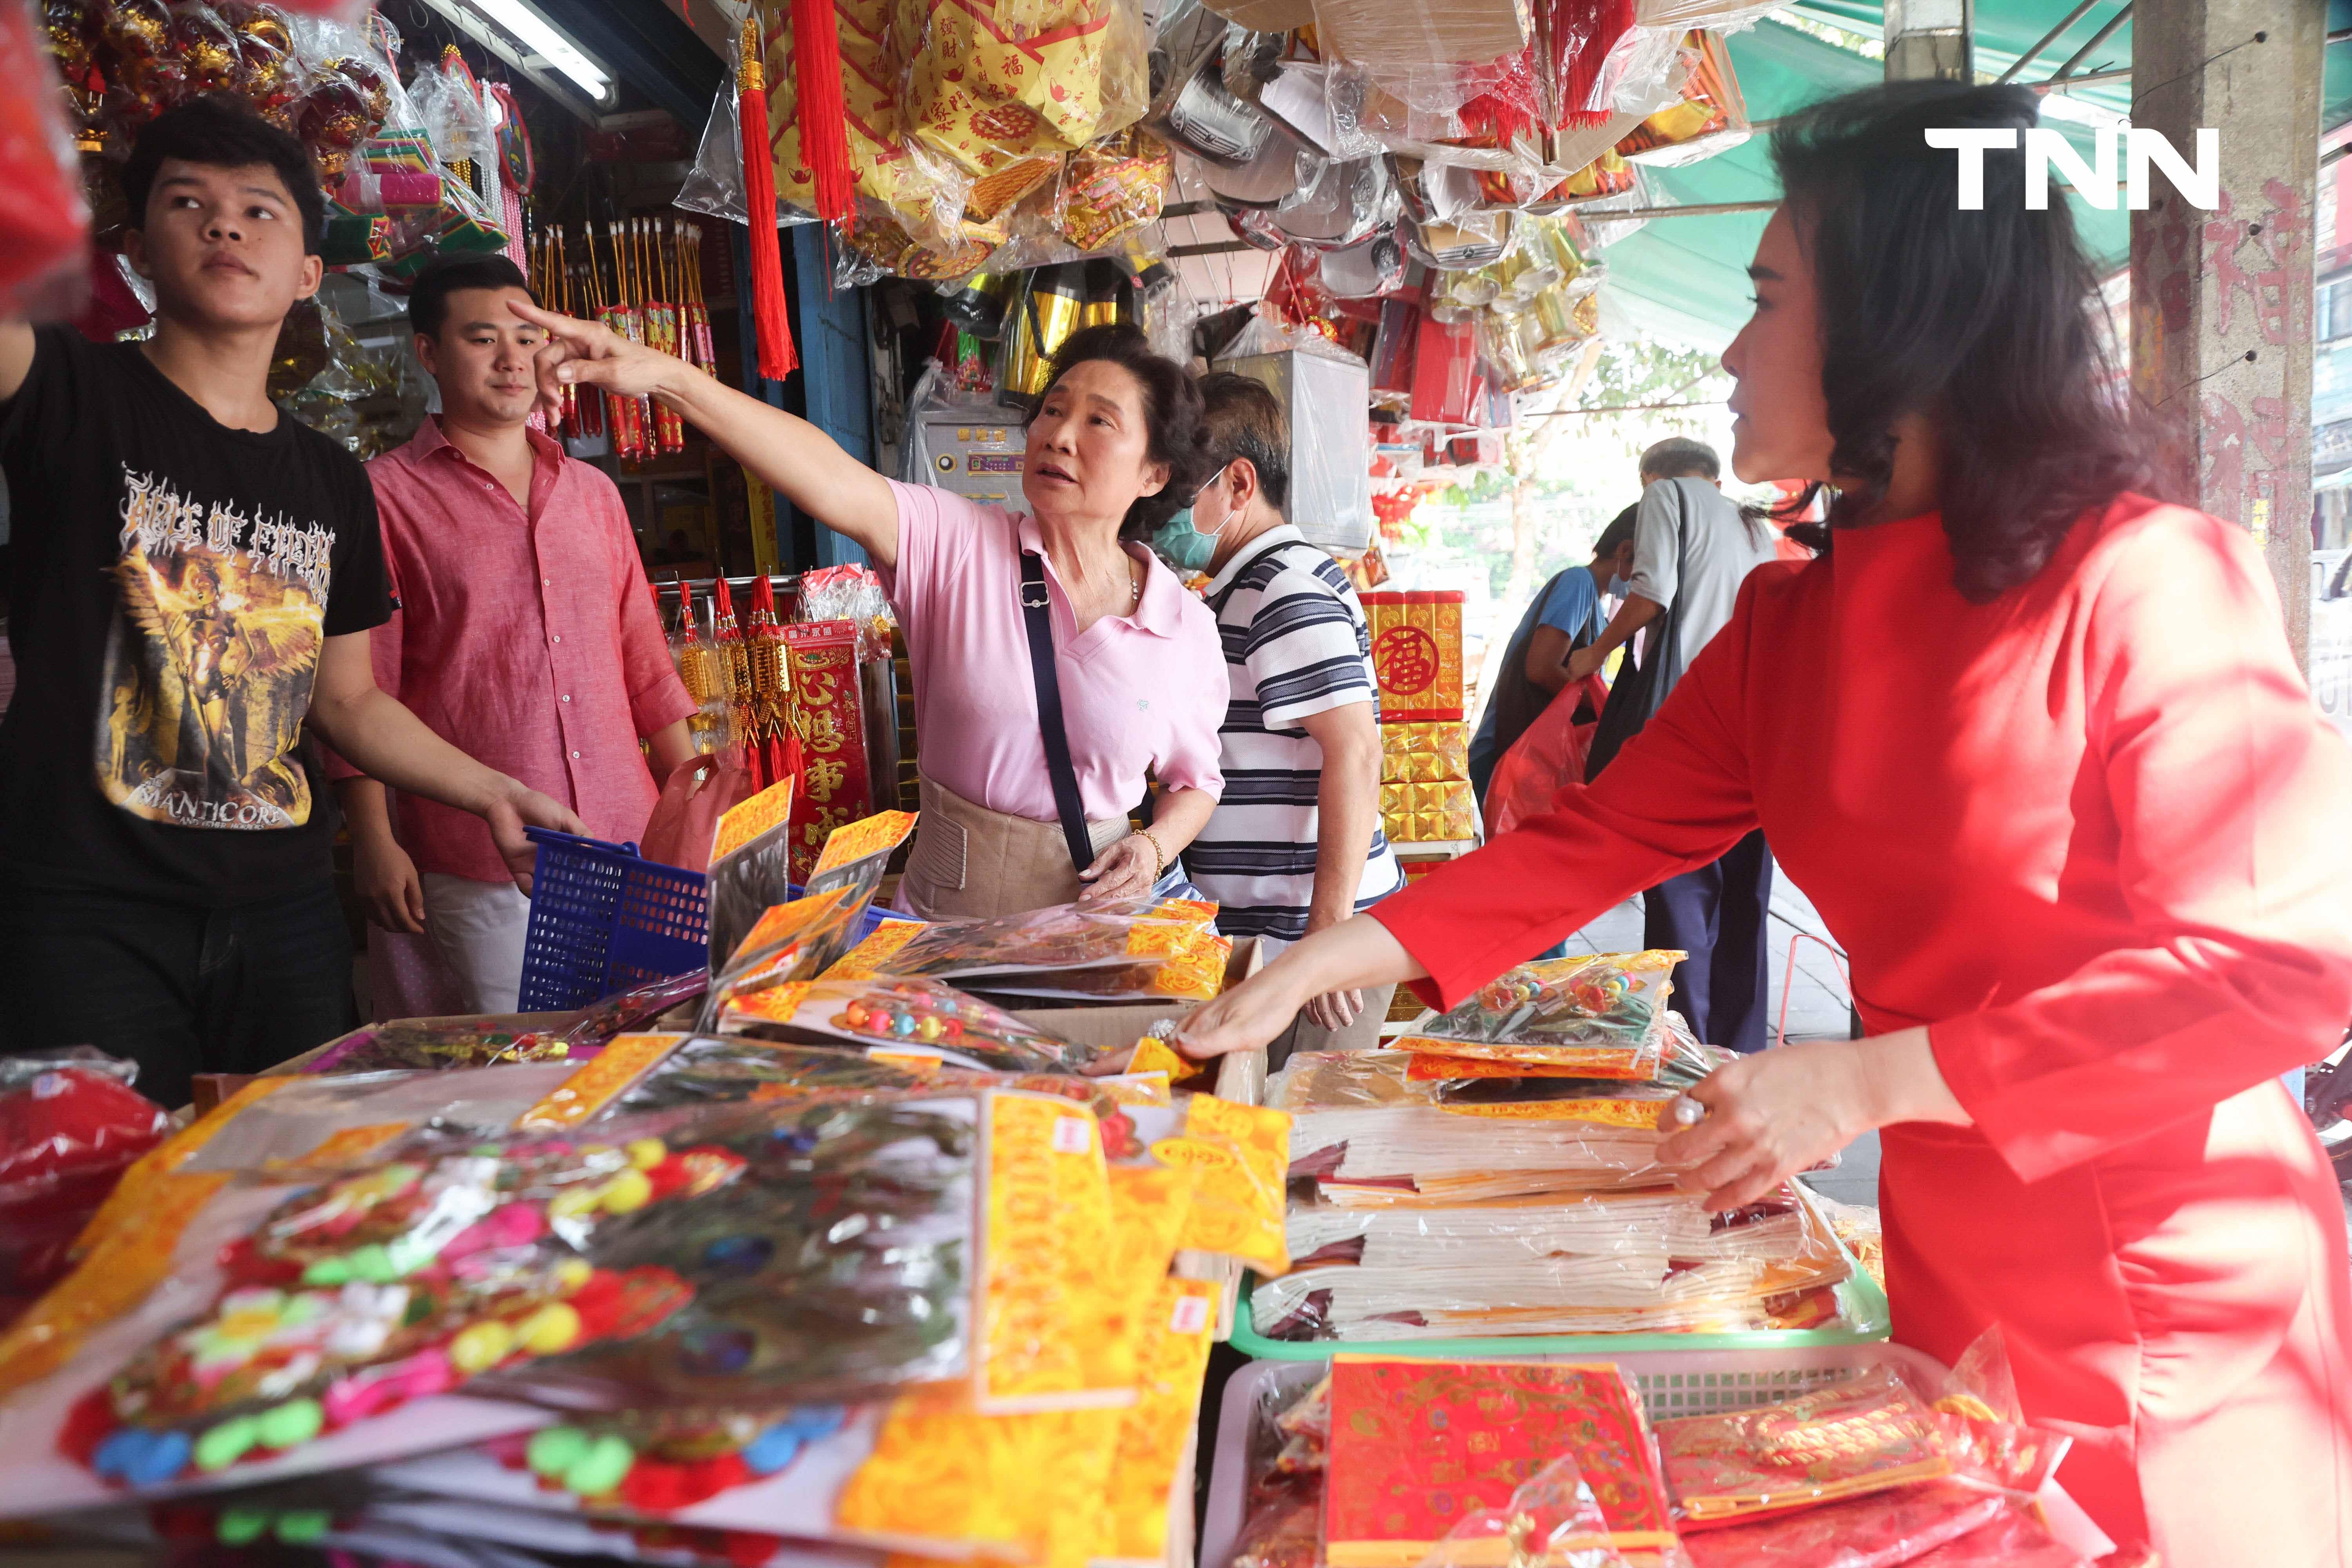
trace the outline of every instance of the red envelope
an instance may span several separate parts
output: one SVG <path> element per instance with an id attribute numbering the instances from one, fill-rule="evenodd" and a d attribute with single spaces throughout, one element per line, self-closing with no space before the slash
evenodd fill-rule
<path id="1" fill-rule="evenodd" d="M 1413 1568 L 1469 1513 L 1508 1506 L 1518 1486 L 1561 1456 L 1573 1457 L 1620 1549 L 1664 1546 L 1675 1540 L 1655 1449 L 1635 1394 L 1615 1365 L 1460 1363 L 1340 1355 L 1333 1363 L 1325 1526 L 1326 1561 L 1332 1568 Z"/>

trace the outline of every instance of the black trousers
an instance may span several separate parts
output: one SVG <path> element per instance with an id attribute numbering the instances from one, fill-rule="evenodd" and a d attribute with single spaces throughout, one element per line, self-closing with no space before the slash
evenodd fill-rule
<path id="1" fill-rule="evenodd" d="M 215 910 L 112 892 L 0 890 L 0 1039 L 10 1050 L 86 1044 L 140 1064 L 137 1089 L 169 1108 L 189 1102 L 193 1074 L 258 1072 L 357 1026 L 348 930 L 332 882 L 324 879 L 283 896 Z"/>
<path id="2" fill-rule="evenodd" d="M 1644 894 L 1644 942 L 1651 949 L 1681 949 L 1690 956 L 1673 972 L 1674 994 L 1668 1005 L 1686 1017 L 1701 1040 L 1745 1054 L 1762 1049 L 1768 1043 L 1769 957 L 1766 936 L 1773 872 L 1770 856 L 1760 830 L 1748 835 L 1714 864 L 1668 879 Z"/>

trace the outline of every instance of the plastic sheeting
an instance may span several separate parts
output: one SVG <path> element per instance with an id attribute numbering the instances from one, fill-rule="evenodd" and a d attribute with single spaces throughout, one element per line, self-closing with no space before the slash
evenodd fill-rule
<path id="1" fill-rule="evenodd" d="M 1365 412 L 1370 404 L 1369 367 L 1349 358 L 1297 349 L 1221 361 L 1216 368 L 1247 375 L 1266 384 L 1283 405 L 1289 426 L 1291 481 L 1287 517 L 1307 541 L 1341 555 L 1358 555 L 1370 543 L 1374 521 L 1370 497 L 1369 430 Z"/>

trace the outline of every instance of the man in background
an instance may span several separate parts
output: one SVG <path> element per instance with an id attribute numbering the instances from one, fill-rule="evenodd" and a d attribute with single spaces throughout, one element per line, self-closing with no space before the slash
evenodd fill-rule
<path id="1" fill-rule="evenodd" d="M 1577 681 L 1598 670 L 1610 653 L 1672 609 L 1676 660 L 1666 668 L 1684 671 L 1730 619 L 1741 583 L 1754 567 L 1779 558 L 1777 532 L 1722 495 L 1718 455 L 1703 442 L 1677 437 L 1649 447 L 1640 461 L 1647 484 L 1636 518 L 1633 563 L 1622 604 L 1601 636 L 1568 660 L 1568 679 Z M 1690 956 L 1674 971 L 1675 1004 L 1704 1041 L 1745 1053 L 1767 1045 L 1768 961 L 1766 936 L 1773 870 L 1770 855 L 1760 830 L 1748 835 L 1711 866 L 1670 879 L 1644 894 L 1645 946 L 1681 950 Z M 1644 661 L 1665 651 L 1643 647 Z"/>
<path id="2" fill-rule="evenodd" d="M 1368 909 L 1402 886 L 1402 874 L 1380 822 L 1381 742 L 1367 621 L 1356 592 L 1336 563 L 1287 522 L 1289 433 L 1281 404 L 1261 382 L 1224 372 L 1203 377 L 1202 470 L 1213 474 L 1190 508 L 1163 527 L 1154 543 L 1181 571 L 1213 573 L 1205 596 L 1221 629 L 1232 693 L 1221 734 L 1225 791 L 1209 822 L 1183 856 L 1190 880 L 1220 906 L 1218 927 L 1230 935 L 1256 935 L 1271 952 Z M 1271 1049 L 1277 1064 L 1292 1051 L 1364 1048 L 1376 1045 L 1394 987 L 1318 996 Z"/>
<path id="3" fill-rule="evenodd" d="M 1468 751 L 1468 772 L 1483 813 L 1495 766 L 1568 683 L 1567 659 L 1574 650 L 1590 643 L 1603 629 L 1602 594 L 1622 595 L 1633 560 L 1637 502 L 1624 509 L 1602 530 L 1588 564 L 1566 568 L 1550 579 L 1532 601 L 1503 654 L 1495 686 Z"/>
<path id="4" fill-rule="evenodd" d="M 656 779 L 695 754 L 686 719 L 695 709 L 675 671 L 620 496 L 610 479 L 527 424 L 537 395 L 534 363 L 544 334 L 507 309 L 508 299 L 534 302 L 520 270 L 503 255 L 439 260 L 418 275 L 408 307 L 418 360 L 437 384 L 441 407 L 406 445 L 369 463 L 394 606 L 370 643 L 375 680 L 454 745 L 483 758 L 575 809 L 592 837 L 639 840 L 658 794 Z M 358 888 L 372 919 L 387 931 L 428 933 L 473 1012 L 516 1011 L 530 914 L 479 822 L 430 800 L 401 795 L 395 810 L 383 782 L 338 765 L 338 791 L 352 828 Z"/>

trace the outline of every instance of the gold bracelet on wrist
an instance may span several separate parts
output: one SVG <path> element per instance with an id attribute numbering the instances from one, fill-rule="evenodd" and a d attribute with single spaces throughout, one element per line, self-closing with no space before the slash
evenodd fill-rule
<path id="1" fill-rule="evenodd" d="M 1155 858 L 1155 869 L 1153 879 L 1155 885 L 1165 875 L 1168 865 L 1168 857 L 1156 837 L 1148 829 L 1132 829 L 1129 837 L 1141 837 L 1151 846 Z"/>

